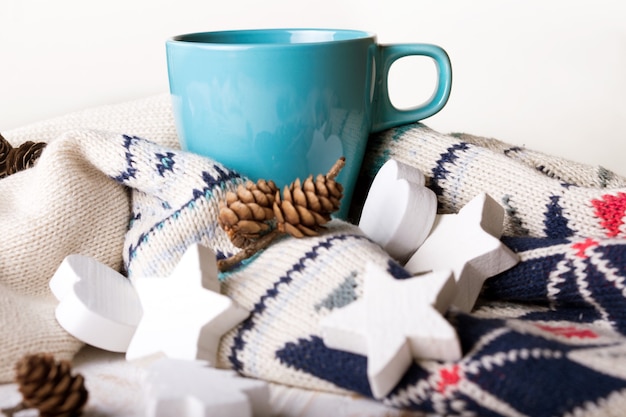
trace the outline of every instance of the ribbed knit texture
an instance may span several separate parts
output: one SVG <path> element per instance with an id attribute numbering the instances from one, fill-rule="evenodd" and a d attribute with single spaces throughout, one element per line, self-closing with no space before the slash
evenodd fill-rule
<path id="1" fill-rule="evenodd" d="M 439 211 L 443 213 L 455 213 L 480 192 L 486 192 L 506 209 L 505 234 L 537 237 L 600 236 L 610 237 L 626 235 L 626 224 L 620 220 L 624 207 L 626 180 L 606 169 L 579 164 L 494 140 L 466 135 L 443 135 L 421 124 L 416 123 L 389 130 L 371 138 L 362 173 L 361 186 L 367 184 L 386 160 L 392 158 L 418 168 L 424 173 L 428 181 L 427 186 L 437 193 L 439 204 Z"/>
<path id="2" fill-rule="evenodd" d="M 390 157 L 420 168 L 438 197 L 440 212 L 455 212 L 479 193 L 488 192 L 507 212 L 504 242 L 521 256 L 519 265 L 487 281 L 479 306 L 470 315 L 451 311 L 447 316 L 458 332 L 464 356 L 457 362 L 418 361 L 413 365 L 385 403 L 441 415 L 520 416 L 619 415 L 626 404 L 626 195 L 625 180 L 609 171 L 573 163 L 494 140 L 465 135 L 443 135 L 417 123 L 386 131 L 371 138 L 359 185 L 362 195 L 379 167 Z M 169 275 L 188 245 L 197 241 L 211 247 L 222 258 L 237 251 L 217 224 L 217 207 L 224 194 L 246 179 L 218 163 L 177 149 L 167 95 L 140 101 L 86 111 L 3 134 L 11 142 L 48 139 L 49 144 L 35 167 L 0 180 L 0 231 L 6 240 L 0 254 L 0 378 L 9 380 L 14 361 L 24 353 L 43 350 L 70 358 L 81 345 L 55 324 L 54 304 L 46 283 L 65 255 L 82 252 L 134 276 Z M 372 260 L 398 278 L 407 278 L 407 272 L 350 223 L 334 220 L 320 236 L 306 239 L 283 238 L 222 277 L 222 291 L 251 312 L 250 317 L 223 337 L 219 353 L 220 364 L 252 377 L 311 389 L 371 395 L 366 375 L 367 358 L 324 347 L 318 324 L 321 318 L 361 297 L 365 264 Z"/>

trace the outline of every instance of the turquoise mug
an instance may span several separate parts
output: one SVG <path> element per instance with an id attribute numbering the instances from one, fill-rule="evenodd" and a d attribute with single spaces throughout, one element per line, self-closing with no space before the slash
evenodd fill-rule
<path id="1" fill-rule="evenodd" d="M 344 187 L 344 195 L 338 217 L 346 218 L 368 139 L 370 133 L 427 118 L 443 108 L 450 94 L 452 74 L 449 58 L 443 48 L 428 44 L 378 44 L 374 33 L 353 30 L 308 29 L 266 29 L 209 32 L 180 35 L 166 41 L 167 66 L 176 129 L 183 149 L 209 157 L 253 180 L 261 178 L 274 180 L 280 188 L 299 178 L 303 179 L 310 175 L 325 174 L 339 157 L 345 156 L 346 164 L 337 179 Z M 387 81 L 389 69 L 395 60 L 410 55 L 432 57 L 438 69 L 438 77 L 433 96 L 426 102 L 414 108 L 402 110 L 395 108 L 390 101 Z"/>

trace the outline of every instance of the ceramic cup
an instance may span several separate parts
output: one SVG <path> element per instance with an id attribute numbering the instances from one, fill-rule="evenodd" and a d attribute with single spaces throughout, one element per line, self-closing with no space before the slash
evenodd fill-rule
<path id="1" fill-rule="evenodd" d="M 296 179 L 327 172 L 340 156 L 346 156 L 346 165 L 338 178 L 345 190 L 338 218 L 346 216 L 370 133 L 426 118 L 438 112 L 446 104 L 451 88 L 451 66 L 447 53 L 437 45 L 417 44 L 378 45 L 375 34 L 353 30 L 305 29 L 269 29 L 265 30 L 241 30 L 185 34 L 166 40 L 166 48 L 169 82 L 176 128 L 182 148 L 214 159 L 255 181 L 260 178 L 273 179 L 281 188 Z M 388 95 L 387 79 L 390 66 L 398 59 L 410 55 L 420 55 L 432 58 L 438 69 L 438 79 L 432 98 L 415 108 L 400 111 L 393 106 Z"/>

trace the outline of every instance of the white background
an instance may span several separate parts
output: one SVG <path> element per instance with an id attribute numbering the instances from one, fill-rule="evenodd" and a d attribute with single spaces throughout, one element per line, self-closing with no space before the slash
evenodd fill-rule
<path id="1" fill-rule="evenodd" d="M 441 132 L 463 132 L 484 135 L 588 163 L 599 164 L 626 175 L 626 4 L 623 0 L 376 0 L 230 0 L 222 2 L 202 0 L 0 0 L 0 131 L 83 108 L 167 92 L 164 39 L 180 33 L 222 29 L 268 27 L 340 27 L 375 31 L 381 43 L 425 42 L 438 44 L 448 51 L 452 61 L 454 78 L 451 100 L 441 112 L 423 122 Z M 429 81 L 435 76 L 431 62 L 416 60 L 400 62 L 393 70 L 391 82 L 397 105 L 413 105 L 430 95 Z M 415 83 L 416 73 L 423 82 Z"/>

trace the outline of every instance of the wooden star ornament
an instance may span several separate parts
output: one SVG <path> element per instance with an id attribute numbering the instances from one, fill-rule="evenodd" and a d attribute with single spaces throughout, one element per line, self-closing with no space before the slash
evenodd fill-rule
<path id="1" fill-rule="evenodd" d="M 370 262 L 366 268 L 364 280 L 364 292 L 362 298 L 340 309 L 334 311 L 322 319 L 320 323 L 324 343 L 328 347 L 367 356 L 367 375 L 374 398 L 380 399 L 387 395 L 399 381 L 415 359 L 458 360 L 462 355 L 456 331 L 442 315 L 448 308 L 456 293 L 456 287 L 451 270 L 439 271 L 407 279 L 396 279 L 383 268 Z"/>
<path id="2" fill-rule="evenodd" d="M 209 248 L 192 244 L 169 277 L 142 277 L 133 279 L 143 310 L 143 314 L 126 353 L 126 359 L 133 360 L 161 353 L 170 358 L 194 360 L 201 359 L 215 365 L 217 361 L 217 353 L 221 336 L 241 322 L 249 315 L 248 311 L 239 307 L 228 297 L 220 293 L 220 284 L 218 279 L 215 255 Z"/>
<path id="3" fill-rule="evenodd" d="M 406 261 L 426 239 L 434 222 L 437 209 L 437 201 L 435 193 L 426 187 L 424 175 L 418 169 L 391 159 L 382 166 L 376 175 L 368 193 L 359 222 L 359 228 L 371 239 L 382 247 L 394 258 L 402 262 Z"/>
<path id="4" fill-rule="evenodd" d="M 457 283 L 458 293 L 452 304 L 464 312 L 471 312 L 485 280 L 514 266 L 519 260 L 518 256 L 499 240 L 503 231 L 504 209 L 488 195 L 483 193 L 475 197 L 456 214 L 438 215 L 428 237 L 405 265 L 405 269 L 414 274 L 441 269 L 452 269 Z"/>
<path id="5" fill-rule="evenodd" d="M 131 340 L 142 315 L 141 305 L 136 292 L 129 280 L 123 275 L 93 258 L 78 254 L 72 254 L 65 258 L 49 282 L 50 289 L 59 301 L 54 313 L 58 323 L 69 333 L 81 341 L 105 350 L 116 352 L 125 352 Z"/>
<path id="6" fill-rule="evenodd" d="M 267 382 L 241 377 L 235 371 L 210 368 L 202 361 L 191 361 L 162 358 L 151 365 L 146 371 L 147 417 L 197 417 L 214 416 L 269 417 L 272 413 L 269 401 L 269 388 Z"/>

